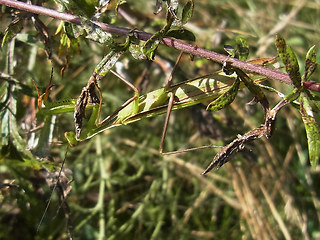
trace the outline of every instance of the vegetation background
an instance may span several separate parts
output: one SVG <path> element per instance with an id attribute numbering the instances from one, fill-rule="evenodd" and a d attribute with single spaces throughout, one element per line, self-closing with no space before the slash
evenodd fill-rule
<path id="1" fill-rule="evenodd" d="M 41 37 L 30 20 L 24 20 L 23 25 L 15 39 L 2 46 L 0 53 L 0 65 L 2 73 L 0 80 L 1 113 L 0 200 L 0 239 L 67 239 L 72 234 L 75 239 L 311 239 L 320 238 L 319 168 L 311 170 L 309 166 L 306 136 L 303 124 L 296 108 L 287 105 L 278 115 L 274 136 L 270 139 L 258 140 L 237 155 L 227 164 L 204 177 L 199 174 L 212 160 L 217 150 L 213 149 L 198 151 L 180 155 L 161 156 L 158 151 L 165 116 L 142 120 L 133 124 L 111 129 L 74 148 L 70 148 L 66 157 L 67 145 L 63 133 L 73 129 L 73 113 L 57 114 L 55 121 L 52 141 L 50 145 L 40 139 L 40 145 L 29 152 L 23 146 L 33 147 L 36 138 L 40 135 L 39 130 L 33 134 L 29 131 L 42 123 L 35 120 L 37 94 L 32 79 L 36 82 L 43 93 L 49 83 L 52 65 L 45 53 Z M 234 39 L 240 35 L 246 38 L 250 47 L 249 59 L 277 56 L 274 44 L 275 33 L 281 33 L 297 54 L 302 68 L 306 52 L 314 44 L 319 49 L 320 29 L 320 1 L 301 0 L 267 1 L 236 0 L 214 1 L 196 1 L 193 17 L 184 27 L 193 32 L 196 37 L 195 45 L 221 53 L 225 44 L 232 44 Z M 165 144 L 165 152 L 210 144 L 225 145 L 237 136 L 260 125 L 263 120 L 263 112 L 260 106 L 246 104 L 253 98 L 249 91 L 241 91 L 232 105 L 218 112 L 206 113 L 202 105 L 174 112 L 171 118 Z M 109 50 L 105 45 L 80 37 L 68 47 L 61 44 L 62 34 L 56 32 L 60 22 L 49 17 L 39 17 L 47 26 L 50 38 L 53 62 L 53 84 L 51 98 L 56 101 L 77 97 L 98 63 Z M 145 93 L 163 86 L 180 52 L 164 46 L 158 46 L 156 61 L 136 60 L 128 54 L 121 58 L 118 68 Z M 136 0 L 122 4 L 116 16 L 114 11 L 116 0 L 103 15 L 102 21 L 116 25 L 156 33 L 165 23 L 165 11 L 154 14 L 156 1 Z M 132 91 L 113 76 L 109 75 L 100 82 L 104 100 L 102 117 L 108 115 L 133 95 Z M 218 64 L 197 57 L 193 59 L 184 55 L 174 76 L 174 83 L 222 69 Z M 58 171 L 52 171 L 66 158 L 61 183 L 56 189 L 38 232 L 36 231 L 49 199 Z M 12 17 L 14 10 L 1 6 L 0 19 L 1 39 Z M 270 80 L 270 85 L 283 92 L 289 92 L 290 86 Z M 57 9 L 58 4 L 53 1 L 36 1 L 47 7 Z M 271 104 L 275 104 L 281 99 L 275 93 L 267 93 Z M 14 60 L 11 70 L 7 64 L 8 56 Z M 66 200 L 61 199 L 61 190 L 68 194 Z M 10 74 L 12 83 L 2 74 Z M 143 86 L 139 83 L 141 79 L 146 79 Z M 312 80 L 317 81 L 318 70 Z M 182 7 L 186 1 L 179 1 Z M 41 155 L 46 158 L 34 158 Z"/>

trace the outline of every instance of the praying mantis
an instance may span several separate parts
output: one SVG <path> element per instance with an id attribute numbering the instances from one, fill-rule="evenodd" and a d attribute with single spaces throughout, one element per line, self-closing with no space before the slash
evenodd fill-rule
<path id="1" fill-rule="evenodd" d="M 166 118 L 161 139 L 160 148 L 160 153 L 162 153 L 166 132 L 171 111 L 177 110 L 195 105 L 201 103 L 212 102 L 207 106 L 207 110 L 219 110 L 224 106 L 216 106 L 215 101 L 223 96 L 229 96 L 222 105 L 226 105 L 232 102 L 238 89 L 244 87 L 237 74 L 228 75 L 223 71 L 219 71 L 209 75 L 198 77 L 176 84 L 172 84 L 172 73 L 165 87 L 140 95 L 137 89 L 120 75 L 110 69 L 112 66 L 109 61 L 103 60 L 98 66 L 90 78 L 87 87 L 83 88 L 82 92 L 77 101 L 63 102 L 58 106 L 46 105 L 40 110 L 46 114 L 54 114 L 71 111 L 75 111 L 76 130 L 71 132 L 66 132 L 65 136 L 70 145 L 73 146 L 82 141 L 89 139 L 102 132 L 121 125 L 125 125 L 147 118 L 166 113 Z M 102 96 L 100 88 L 98 86 L 96 79 L 100 79 L 109 71 L 113 73 L 134 90 L 135 95 L 119 107 L 119 108 L 106 118 L 100 122 L 98 122 L 100 115 Z M 86 125 L 82 126 L 82 118 L 86 109 L 92 108 L 92 112 Z M 259 77 L 252 81 L 258 83 L 267 79 L 263 77 Z M 113 58 L 113 62 L 119 58 L 120 54 L 112 55 L 108 58 Z M 95 89 L 99 90 L 100 101 L 95 92 Z M 275 59 L 272 58 L 263 60 L 266 63 Z M 182 55 L 180 54 L 175 65 L 176 67 Z M 78 109 L 80 104 L 82 109 L 80 114 Z M 256 62 L 263 62 L 261 60 Z"/>

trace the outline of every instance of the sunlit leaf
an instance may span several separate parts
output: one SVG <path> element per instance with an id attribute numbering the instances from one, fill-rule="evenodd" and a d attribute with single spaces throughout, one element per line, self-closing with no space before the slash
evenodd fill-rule
<path id="1" fill-rule="evenodd" d="M 301 88 L 301 76 L 299 70 L 299 66 L 297 58 L 291 47 L 286 44 L 285 39 L 278 35 L 277 34 L 275 44 L 280 57 L 284 64 L 287 72 L 295 87 L 300 88 Z"/>
<path id="2" fill-rule="evenodd" d="M 101 75 L 105 76 L 110 70 L 118 60 L 121 56 L 123 52 L 121 51 L 112 51 L 108 54 L 107 54 L 97 66 L 96 69 L 100 69 L 95 73 L 97 73 L 100 75 Z"/>
<path id="3" fill-rule="evenodd" d="M 162 0 L 156 0 L 156 1 L 154 12 L 155 16 L 156 15 L 161 12 L 162 8 Z"/>
<path id="4" fill-rule="evenodd" d="M 142 60 L 147 59 L 145 55 L 143 54 L 142 49 L 140 45 L 130 44 L 129 49 L 130 54 L 131 52 L 132 57 L 138 60 Z"/>
<path id="5" fill-rule="evenodd" d="M 15 19 L 15 20 L 11 22 L 5 31 L 4 38 L 3 36 L 1 47 L 2 47 L 7 43 L 21 31 L 23 27 L 23 23 L 22 19 L 18 18 Z"/>
<path id="6" fill-rule="evenodd" d="M 237 55 L 239 60 L 246 61 L 248 57 L 249 53 L 249 46 L 246 39 L 244 37 L 240 36 L 239 36 L 237 37 L 236 38 L 236 45 L 237 43 L 236 51 L 236 55 Z"/>
<path id="7" fill-rule="evenodd" d="M 187 23 L 192 16 L 193 14 L 194 4 L 193 0 L 192 1 L 188 1 L 184 7 L 183 9 L 181 23 L 182 21 L 182 25 L 183 24 Z"/>
<path id="8" fill-rule="evenodd" d="M 148 40 L 145 44 L 142 49 L 143 54 L 150 60 L 153 60 L 155 55 L 155 51 L 156 51 L 160 43 L 160 41 L 158 40 Z"/>
<path id="9" fill-rule="evenodd" d="M 59 51 L 59 55 L 65 54 L 71 56 L 80 51 L 80 39 L 75 36 L 73 26 L 68 23 L 65 23 L 63 28 L 59 31 L 61 35 L 60 42 Z"/>
<path id="10" fill-rule="evenodd" d="M 315 46 L 314 46 L 310 48 L 306 55 L 305 67 L 305 71 L 304 75 L 303 80 L 304 81 L 308 80 L 312 74 L 313 74 L 316 69 L 317 65 L 316 58 L 317 57 L 316 54 Z"/>
<path id="11" fill-rule="evenodd" d="M 228 91 L 223 94 L 207 106 L 207 110 L 213 111 L 217 111 L 222 109 L 231 104 L 234 100 L 236 96 L 239 89 L 240 83 L 240 79 L 238 78 L 237 77 L 235 81 Z"/>
<path id="12" fill-rule="evenodd" d="M 54 0 L 59 3 L 66 9 L 71 12 L 72 12 L 78 16 L 90 18 L 94 15 L 95 11 L 95 7 L 99 6 L 98 5 L 98 0 Z"/>
<path id="13" fill-rule="evenodd" d="M 309 96 L 311 95 L 306 92 L 302 92 L 300 96 L 300 112 L 304 123 L 307 136 L 308 143 L 309 157 L 311 166 L 316 167 L 318 164 L 320 160 L 320 110 L 317 106 L 313 104 L 313 100 L 309 98 L 311 97 Z"/>
<path id="14" fill-rule="evenodd" d="M 86 30 L 87 33 L 86 38 L 104 44 L 110 44 L 113 40 L 112 36 L 111 34 L 107 32 L 102 30 L 101 28 L 96 26 L 97 25 L 90 24 L 90 26 L 87 25 Z"/>
<path id="15" fill-rule="evenodd" d="M 1 132 L 1 145 L 4 146 L 9 144 L 10 136 L 10 110 L 8 109 L 10 100 L 10 94 L 8 93 L 10 88 L 8 83 L 3 83 L 0 89 L 1 91 L 1 96 L 0 94 L 1 100 L 0 114 Z"/>

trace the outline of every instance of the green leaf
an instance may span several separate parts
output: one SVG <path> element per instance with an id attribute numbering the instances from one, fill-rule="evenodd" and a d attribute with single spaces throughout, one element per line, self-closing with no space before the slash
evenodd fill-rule
<path id="1" fill-rule="evenodd" d="M 16 121 L 17 109 L 16 104 L 17 106 L 17 100 L 16 96 L 15 87 L 11 86 L 7 86 L 7 93 L 2 96 L 1 102 L 6 104 L 0 113 L 1 137 L 1 145 L 0 160 L 6 159 L 7 160 L 15 160 L 24 161 L 28 164 L 28 161 L 37 161 L 33 156 L 26 148 L 26 143 L 17 130 L 19 129 Z"/>
<path id="2" fill-rule="evenodd" d="M 246 61 L 248 57 L 249 53 L 249 46 L 246 39 L 244 37 L 240 36 L 239 36 L 237 37 L 236 38 L 236 42 L 237 46 L 236 53 L 238 55 L 238 59 L 242 61 Z"/>
<path id="3" fill-rule="evenodd" d="M 245 38 L 241 36 L 239 36 L 233 41 L 232 45 L 224 45 L 224 50 L 228 53 L 230 57 L 238 59 L 242 61 L 246 61 L 248 57 L 249 53 L 249 47 Z M 237 47 L 233 47 L 234 44 Z M 234 42 L 235 40 L 235 44 Z"/>
<path id="4" fill-rule="evenodd" d="M 95 7 L 99 6 L 98 5 L 98 0 L 54 0 L 59 3 L 63 6 L 63 7 L 79 16 L 83 17 L 92 18 L 95 12 Z"/>
<path id="5" fill-rule="evenodd" d="M 242 70 L 238 69 L 236 69 L 236 72 L 237 74 L 248 89 L 254 96 L 257 101 L 262 103 L 266 98 L 266 97 L 261 88 L 252 81 Z"/>
<path id="6" fill-rule="evenodd" d="M 222 109 L 231 104 L 234 100 L 236 96 L 239 89 L 240 81 L 239 77 L 238 79 L 237 77 L 235 81 L 228 91 L 223 94 L 215 100 L 213 101 L 208 105 L 206 110 L 215 111 L 221 110 Z"/>
<path id="7" fill-rule="evenodd" d="M 33 34 L 22 33 L 18 33 L 16 36 L 16 38 L 17 40 L 25 43 L 29 45 L 43 50 L 45 48 L 44 44 L 37 39 L 37 36 L 32 33 Z"/>
<path id="8" fill-rule="evenodd" d="M 316 167 L 318 165 L 320 158 L 320 119 L 319 112 L 320 109 L 316 109 L 316 105 L 313 104 L 313 100 L 311 99 L 309 94 L 306 92 L 302 92 L 300 96 L 300 112 L 305 126 L 307 137 L 308 143 L 308 147 L 310 163 L 312 167 Z"/>
<path id="9" fill-rule="evenodd" d="M 128 2 L 125 0 L 118 0 L 118 1 L 115 8 L 115 14 L 117 15 L 118 14 L 118 10 L 120 6 Z"/>
<path id="10" fill-rule="evenodd" d="M 181 24 L 186 24 L 192 16 L 193 14 L 194 4 L 193 0 L 192 1 L 188 1 L 186 4 L 183 9 L 181 22 L 183 23 Z"/>
<path id="11" fill-rule="evenodd" d="M 75 132 L 66 132 L 65 134 L 65 138 L 66 138 L 70 146 L 75 146 L 79 143 L 78 142 L 76 139 Z"/>
<path id="12" fill-rule="evenodd" d="M 9 106 L 11 98 L 10 86 L 8 82 L 5 82 L 1 85 L 0 90 L 1 90 L 0 95 L 0 122 L 1 127 L 0 131 L 1 135 L 0 134 L 1 140 L 1 146 L 4 146 L 9 145 L 10 137 L 10 132 L 11 120 L 10 122 L 11 112 Z M 12 110 L 15 111 L 15 110 L 16 109 Z"/>
<path id="13" fill-rule="evenodd" d="M 287 45 L 285 41 L 281 36 L 277 35 L 276 38 L 275 44 L 280 57 L 284 64 L 287 72 L 295 87 L 299 89 L 300 87 L 301 89 L 301 76 L 299 70 L 299 66 L 297 58 L 291 47 Z"/>
<path id="14" fill-rule="evenodd" d="M 10 164 L 9 162 L 9 165 L 16 167 L 28 167 L 37 170 L 43 169 L 44 167 L 48 170 L 51 171 L 55 171 L 60 167 L 58 163 L 47 161 L 49 160 L 41 159 L 41 161 L 34 158 L 31 159 L 22 159 L 25 161 L 13 161 L 11 160 L 12 163 Z"/>
<path id="15" fill-rule="evenodd" d="M 119 59 L 123 53 L 123 51 L 111 51 L 110 53 L 105 56 L 97 66 L 95 70 L 96 73 L 102 76 L 105 76 Z"/>
<path id="16" fill-rule="evenodd" d="M 154 14 L 157 15 L 159 12 L 160 14 L 160 12 L 162 9 L 162 0 L 156 0 L 156 5 L 154 10 Z"/>
<path id="17" fill-rule="evenodd" d="M 228 53 L 230 57 L 234 57 L 235 55 L 235 50 L 233 46 L 231 45 L 224 45 L 224 50 Z"/>
<path id="18" fill-rule="evenodd" d="M 1 129 L 1 145 L 3 146 L 8 145 L 10 137 L 10 130 L 9 125 L 10 127 L 9 120 L 9 113 L 7 109 L 6 109 L 2 111 L 0 115 Z"/>
<path id="19" fill-rule="evenodd" d="M 162 27 L 162 29 L 155 33 L 151 38 L 147 40 L 142 48 L 142 51 L 145 56 L 150 60 L 153 60 L 154 58 L 155 52 L 157 49 L 159 45 L 161 40 L 166 34 L 170 29 L 174 20 L 174 11 L 175 7 L 171 8 L 168 7 L 167 13 L 166 24 L 166 25 Z M 172 1 L 176 3 L 178 2 Z"/>
<path id="20" fill-rule="evenodd" d="M 194 42 L 196 39 L 195 35 L 190 31 L 182 28 L 183 29 L 178 29 L 167 31 L 169 32 L 165 35 L 168 37 L 172 37 L 178 39 L 189 41 L 190 41 Z"/>
<path id="21" fill-rule="evenodd" d="M 75 35 L 74 29 L 73 25 L 67 22 L 65 22 L 64 25 L 65 32 L 69 39 L 73 39 L 76 38 Z"/>
<path id="22" fill-rule="evenodd" d="M 22 19 L 18 18 L 16 19 L 10 23 L 5 32 L 2 42 L 1 47 L 2 47 L 18 34 L 22 30 L 23 26 L 23 22 Z"/>
<path id="23" fill-rule="evenodd" d="M 134 59 L 141 60 L 145 60 L 146 58 L 147 57 L 143 54 L 142 49 L 140 45 L 132 44 L 130 44 L 129 49 L 128 49 Z"/>
<path id="24" fill-rule="evenodd" d="M 142 49 L 143 54 L 150 60 L 153 60 L 155 55 L 155 51 L 156 51 L 160 43 L 160 41 L 159 40 L 155 40 L 149 39 L 145 44 Z"/>
<path id="25" fill-rule="evenodd" d="M 69 23 L 65 23 L 63 27 L 59 31 L 61 35 L 60 42 L 59 51 L 59 55 L 66 54 L 72 56 L 80 51 L 80 39 L 75 36 L 75 33 L 74 26 L 70 25 Z"/>
<path id="26" fill-rule="evenodd" d="M 316 59 L 316 55 L 315 46 L 312 46 L 309 50 L 306 55 L 305 68 L 304 76 L 303 77 L 303 81 L 307 81 L 314 72 L 316 70 L 317 64 Z"/>
<path id="27" fill-rule="evenodd" d="M 87 24 L 86 31 L 87 33 L 86 38 L 100 43 L 103 44 L 109 45 L 110 44 L 114 41 L 113 40 L 112 34 L 111 34 L 107 32 L 102 30 L 101 28 L 91 24 L 91 25 L 89 28 Z"/>

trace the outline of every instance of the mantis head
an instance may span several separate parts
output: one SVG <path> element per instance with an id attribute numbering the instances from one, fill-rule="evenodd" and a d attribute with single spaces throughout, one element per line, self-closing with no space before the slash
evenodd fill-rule
<path id="1" fill-rule="evenodd" d="M 67 140 L 70 146 L 74 147 L 75 146 L 79 143 L 78 142 L 76 139 L 75 132 L 65 132 L 65 137 Z"/>

